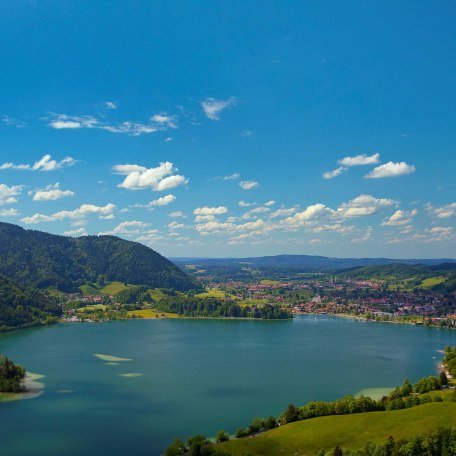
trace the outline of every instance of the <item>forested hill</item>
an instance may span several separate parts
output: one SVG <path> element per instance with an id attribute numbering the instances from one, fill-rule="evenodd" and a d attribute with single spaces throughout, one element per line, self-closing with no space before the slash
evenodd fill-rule
<path id="1" fill-rule="evenodd" d="M 67 292 L 76 291 L 81 284 L 96 281 L 100 275 L 106 275 L 106 280 L 145 285 L 153 287 L 173 288 L 177 290 L 187 290 L 195 287 L 193 280 L 171 262 L 153 250 L 139 243 L 124 240 L 114 236 L 85 236 L 77 238 L 65 237 L 37 231 L 27 230 L 15 225 L 0 222 L 0 273 L 21 284 L 42 288 L 52 286 Z"/>
<path id="2" fill-rule="evenodd" d="M 4 330 L 20 327 L 33 326 L 39 324 L 48 322 L 60 314 L 60 309 L 57 303 L 39 291 L 20 286 L 9 279 L 0 275 L 0 332 Z"/>

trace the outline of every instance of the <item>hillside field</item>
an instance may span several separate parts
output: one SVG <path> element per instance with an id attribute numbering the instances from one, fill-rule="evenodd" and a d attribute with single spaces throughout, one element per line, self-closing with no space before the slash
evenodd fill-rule
<path id="1" fill-rule="evenodd" d="M 362 413 L 358 414 L 321 417 L 288 424 L 256 436 L 237 439 L 219 445 L 220 449 L 227 451 L 233 456 L 251 455 L 271 456 L 280 455 L 284 456 L 311 455 L 321 449 L 330 450 L 336 447 L 355 449 L 361 448 L 368 442 L 381 442 L 392 436 L 396 439 L 408 439 L 418 434 L 426 433 L 439 427 L 446 426 L 456 426 L 456 402 L 439 402 L 426 404 L 406 409 L 394 411 Z"/>

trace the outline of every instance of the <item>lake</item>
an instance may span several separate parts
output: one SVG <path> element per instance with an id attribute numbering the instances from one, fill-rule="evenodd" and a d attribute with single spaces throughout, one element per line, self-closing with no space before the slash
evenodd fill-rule
<path id="1" fill-rule="evenodd" d="M 0 351 L 33 372 L 43 374 L 44 393 L 37 398 L 0 404 L 0 438 L 2 453 L 9 456 L 20 455 L 159 455 L 175 436 L 186 437 L 199 432 L 212 437 L 221 427 L 233 435 L 237 427 L 248 425 L 254 416 L 278 415 L 290 402 L 301 404 L 313 399 L 333 400 L 347 394 L 355 394 L 365 388 L 384 388 L 399 385 L 406 376 L 412 381 L 436 373 L 436 365 L 442 356 L 436 351 L 456 342 L 456 331 L 392 324 L 371 323 L 327 316 L 305 316 L 289 321 L 247 321 L 196 319 L 142 320 L 115 321 L 100 324 L 88 323 L 61 324 L 0 335 Z M 115 362 L 98 358 L 95 353 L 125 358 L 132 360 Z"/>

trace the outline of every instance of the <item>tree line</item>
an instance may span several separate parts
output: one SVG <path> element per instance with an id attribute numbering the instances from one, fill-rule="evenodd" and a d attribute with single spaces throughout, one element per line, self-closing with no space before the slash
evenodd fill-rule
<path id="1" fill-rule="evenodd" d="M 363 449 L 353 450 L 337 447 L 332 451 L 327 452 L 323 450 L 316 452 L 315 456 L 456 456 L 456 428 L 452 427 L 441 428 L 429 433 L 415 436 L 410 439 L 404 439 L 396 440 L 391 436 L 381 443 L 367 443 Z"/>
<path id="2" fill-rule="evenodd" d="M 242 306 L 233 301 L 226 301 L 215 298 L 202 298 L 175 296 L 177 297 L 166 296 L 157 303 L 157 307 L 160 311 L 172 313 L 176 313 L 183 316 L 202 317 L 250 318 L 261 319 L 288 319 L 292 317 L 292 313 L 278 305 L 267 304 L 260 306 L 250 305 Z"/>

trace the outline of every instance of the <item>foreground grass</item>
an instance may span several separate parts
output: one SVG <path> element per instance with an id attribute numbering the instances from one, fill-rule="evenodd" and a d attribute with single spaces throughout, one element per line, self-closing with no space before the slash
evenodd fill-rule
<path id="1" fill-rule="evenodd" d="M 392 436 L 396 439 L 409 439 L 415 435 L 428 432 L 442 426 L 456 426 L 456 403 L 450 402 L 439 402 L 426 404 L 402 410 L 321 417 L 288 424 L 256 436 L 233 440 L 219 445 L 220 449 L 229 452 L 232 456 L 253 455 L 270 456 L 283 455 L 312 455 L 320 449 L 330 450 L 338 446 L 345 448 L 356 449 L 361 448 L 368 442 L 381 442 Z"/>

